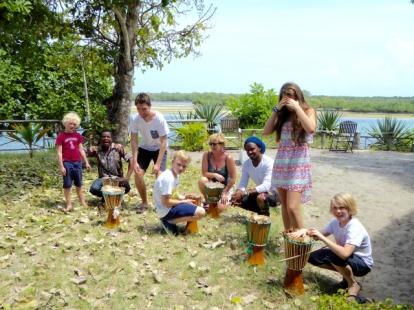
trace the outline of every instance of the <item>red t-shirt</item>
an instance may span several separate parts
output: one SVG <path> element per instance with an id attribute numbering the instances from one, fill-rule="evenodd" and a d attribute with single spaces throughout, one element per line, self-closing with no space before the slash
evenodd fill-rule
<path id="1" fill-rule="evenodd" d="M 79 149 L 79 145 L 82 143 L 84 139 L 82 135 L 76 132 L 72 133 L 61 132 L 63 133 L 59 133 L 56 139 L 56 145 L 62 145 L 62 151 L 63 161 L 81 161 L 81 155 Z"/>

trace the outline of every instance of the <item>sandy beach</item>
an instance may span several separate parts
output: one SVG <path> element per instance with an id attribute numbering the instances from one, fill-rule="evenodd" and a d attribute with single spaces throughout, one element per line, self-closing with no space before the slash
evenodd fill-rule
<path id="1" fill-rule="evenodd" d="M 375 265 L 370 274 L 361 279 L 363 289 L 361 293 L 365 296 L 377 300 L 392 298 L 395 302 L 414 304 L 414 296 L 413 292 L 414 282 L 414 259 L 412 253 L 414 245 L 414 153 L 358 151 L 351 153 L 340 153 L 330 152 L 326 150 L 312 149 L 313 181 L 312 202 L 304 207 L 305 219 L 306 226 L 321 228 L 332 218 L 329 212 L 329 200 L 337 192 L 350 192 L 356 199 L 359 211 L 357 216 L 371 235 Z M 333 272 L 321 271 L 324 276 L 339 279 Z M 311 272 L 320 272 L 319 268 L 308 267 L 305 268 Z M 231 151 L 235 159 L 239 159 L 239 151 Z M 267 155 L 274 157 L 276 150 L 268 150 Z M 193 153 L 195 163 L 202 153 Z"/>

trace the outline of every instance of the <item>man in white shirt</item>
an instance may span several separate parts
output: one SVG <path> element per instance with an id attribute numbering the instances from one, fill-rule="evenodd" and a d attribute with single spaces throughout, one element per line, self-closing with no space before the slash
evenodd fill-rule
<path id="1" fill-rule="evenodd" d="M 243 208 L 260 214 L 269 216 L 269 206 L 276 206 L 278 202 L 278 198 L 275 192 L 271 192 L 271 180 L 273 165 L 273 160 L 265 154 L 266 146 L 259 138 L 252 136 L 247 138 L 244 144 L 245 150 L 249 159 L 244 162 L 242 168 L 242 173 L 238 188 L 232 199 L 233 203 Z M 253 188 L 247 189 L 249 178 L 253 180 L 256 186 Z"/>
<path id="2" fill-rule="evenodd" d="M 142 213 L 149 208 L 147 197 L 146 186 L 144 180 L 144 175 L 151 161 L 154 161 L 153 172 L 157 177 L 166 168 L 167 150 L 168 146 L 167 141 L 167 136 L 169 132 L 168 124 L 162 114 L 156 111 L 151 110 L 151 101 L 149 96 L 144 93 L 139 93 L 135 99 L 135 103 L 138 113 L 131 121 L 130 128 L 131 132 L 132 168 L 135 172 L 135 182 L 137 189 L 141 196 L 142 202 L 138 207 L 137 213 Z M 138 148 L 138 131 L 142 137 Z"/>

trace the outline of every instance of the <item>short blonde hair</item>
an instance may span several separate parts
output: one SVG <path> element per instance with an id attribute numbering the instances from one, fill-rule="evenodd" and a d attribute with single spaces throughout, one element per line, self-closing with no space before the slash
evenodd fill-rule
<path id="1" fill-rule="evenodd" d="M 332 213 L 332 203 L 334 203 L 338 206 L 343 207 L 347 209 L 350 215 L 356 215 L 357 213 L 357 207 L 355 199 L 353 198 L 351 194 L 347 193 L 336 193 L 331 200 L 331 204 L 330 208 Z"/>
<path id="2" fill-rule="evenodd" d="M 188 164 L 191 162 L 191 158 L 185 151 L 181 150 L 174 152 L 173 161 L 174 161 L 178 158 L 183 160 L 184 161 Z"/>
<path id="3" fill-rule="evenodd" d="M 76 124 L 76 127 L 78 127 L 80 126 L 80 122 L 81 120 L 78 114 L 74 112 L 68 112 L 70 113 L 65 114 L 62 120 L 62 124 L 64 125 L 69 122 L 72 121 Z"/>
<path id="4" fill-rule="evenodd" d="M 215 133 L 211 135 L 210 135 L 209 139 L 209 143 L 219 143 L 225 145 L 226 141 L 225 137 L 223 133 Z"/>

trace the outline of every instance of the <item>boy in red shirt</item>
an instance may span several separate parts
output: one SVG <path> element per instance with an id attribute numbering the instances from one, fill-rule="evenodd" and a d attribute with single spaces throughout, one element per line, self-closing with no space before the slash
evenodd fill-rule
<path id="1" fill-rule="evenodd" d="M 83 136 L 75 131 L 80 126 L 80 117 L 75 112 L 71 112 L 64 115 L 62 122 L 65 128 L 64 132 L 58 135 L 56 141 L 57 150 L 60 172 L 63 177 L 63 181 L 64 195 L 66 203 L 66 208 L 62 210 L 66 213 L 73 209 L 70 192 L 71 192 L 72 182 L 76 187 L 76 191 L 80 202 L 82 206 L 87 207 L 82 189 L 82 158 L 85 162 L 86 168 L 89 172 L 91 168 L 88 161 L 82 144 L 83 142 Z"/>

